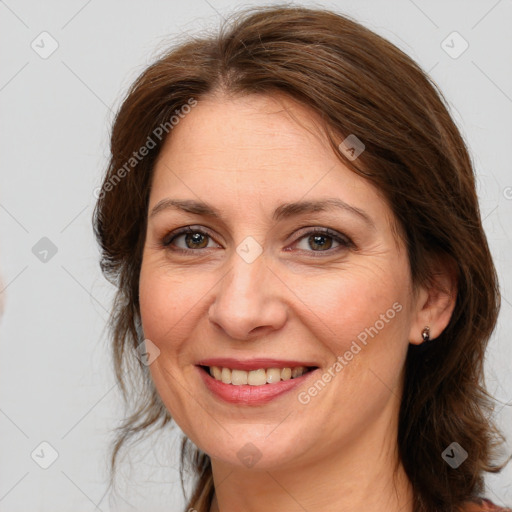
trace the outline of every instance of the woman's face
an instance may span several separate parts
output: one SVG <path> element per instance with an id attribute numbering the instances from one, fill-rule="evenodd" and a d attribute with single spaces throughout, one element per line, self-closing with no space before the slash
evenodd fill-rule
<path id="1" fill-rule="evenodd" d="M 396 420 L 401 397 L 402 372 L 409 341 L 420 342 L 423 323 L 419 323 L 406 250 L 391 229 L 392 212 L 370 183 L 341 164 L 314 123 L 316 116 L 290 99 L 255 95 L 239 98 L 216 97 L 202 100 L 173 129 L 160 154 L 155 168 L 149 204 L 149 219 L 140 278 L 140 311 L 148 350 L 158 354 L 149 368 L 161 398 L 184 433 L 209 456 L 232 465 L 265 468 L 285 467 L 327 458 L 348 448 L 362 438 L 380 448 L 384 439 L 396 439 Z M 188 202 L 185 209 L 171 206 L 170 200 Z M 300 207 L 301 203 L 325 203 L 323 208 Z M 201 367 L 217 366 L 214 377 Z M 317 368 L 300 376 L 302 366 Z M 284 104 L 293 113 L 294 119 L 282 108 Z M 176 233 L 189 225 L 190 233 Z"/>

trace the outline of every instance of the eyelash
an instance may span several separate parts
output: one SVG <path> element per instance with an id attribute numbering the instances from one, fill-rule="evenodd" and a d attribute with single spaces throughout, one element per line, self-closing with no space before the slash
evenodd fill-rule
<path id="1" fill-rule="evenodd" d="M 328 228 L 317 228 L 305 233 L 297 239 L 294 243 L 295 244 L 307 237 L 317 235 L 322 235 L 330 237 L 340 244 L 338 248 L 316 251 L 312 250 L 304 252 L 319 253 L 326 253 L 329 255 L 343 249 L 354 248 L 355 246 L 351 239 L 347 236 L 339 233 Z M 207 232 L 193 226 L 187 226 L 166 235 L 161 241 L 162 248 L 184 254 L 205 250 L 208 248 L 198 249 L 193 249 L 171 248 L 171 244 L 180 236 L 184 234 L 201 234 L 213 239 L 213 237 Z"/>

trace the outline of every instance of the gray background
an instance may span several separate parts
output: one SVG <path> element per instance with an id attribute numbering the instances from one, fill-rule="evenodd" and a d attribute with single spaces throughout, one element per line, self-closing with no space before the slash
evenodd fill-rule
<path id="1" fill-rule="evenodd" d="M 152 1 L 9 1 L 0 3 L 0 106 L 3 118 L 0 127 L 0 275 L 4 312 L 0 322 L 0 511 L 60 511 L 127 510 L 179 510 L 184 505 L 178 478 L 176 429 L 152 438 L 132 454 L 133 466 L 121 465 L 119 494 L 107 493 L 107 444 L 123 413 L 118 390 L 114 380 L 105 325 L 113 290 L 100 274 L 91 224 L 94 195 L 107 162 L 109 127 L 127 87 L 153 58 L 181 33 L 213 27 L 233 9 L 250 4 L 224 0 Z M 512 2 L 508 0 L 453 1 L 397 0 L 390 2 L 336 1 L 298 4 L 327 7 L 351 15 L 404 50 L 432 75 L 449 101 L 455 119 L 469 145 L 478 175 L 478 190 L 484 223 L 501 280 L 503 304 L 498 327 L 490 343 L 485 366 L 489 391 L 499 400 L 495 416 L 508 439 L 507 452 L 512 452 L 512 410 L 504 405 L 512 400 L 511 344 L 512 316 L 511 233 L 512 193 L 511 156 L 512 128 Z M 487 495 L 497 503 L 512 504 L 512 462 L 501 475 L 487 477 Z M 39 444 L 46 440 L 59 455 L 48 469 L 42 468 L 30 457 L 34 450 L 49 463 L 51 450 Z M 45 254 L 43 237 L 49 238 L 58 252 Z M 47 59 L 39 55 L 50 50 L 53 39 L 59 46 Z M 455 30 L 470 46 L 460 55 L 464 42 L 453 35 L 443 42 Z M 52 36 L 39 36 L 45 30 Z"/>

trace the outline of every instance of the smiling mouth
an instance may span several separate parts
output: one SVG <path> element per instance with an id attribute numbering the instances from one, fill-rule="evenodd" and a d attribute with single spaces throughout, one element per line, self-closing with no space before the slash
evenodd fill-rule
<path id="1" fill-rule="evenodd" d="M 236 386 L 244 385 L 257 386 L 263 386 L 275 384 L 279 382 L 298 378 L 311 371 L 317 369 L 317 367 L 309 367 L 303 366 L 276 368 L 262 368 L 248 371 L 217 366 L 208 366 L 200 365 L 201 368 L 216 380 L 226 384 L 230 384 Z"/>

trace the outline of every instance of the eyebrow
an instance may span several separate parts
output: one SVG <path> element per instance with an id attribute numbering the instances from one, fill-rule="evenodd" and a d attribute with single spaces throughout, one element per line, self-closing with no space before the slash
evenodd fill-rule
<path id="1" fill-rule="evenodd" d="M 370 227 L 375 228 L 374 222 L 366 212 L 345 202 L 338 198 L 326 198 L 319 200 L 303 201 L 280 204 L 274 211 L 272 218 L 276 222 L 284 219 L 309 213 L 320 212 L 334 210 L 340 210 L 351 213 L 365 221 Z M 183 200 L 167 198 L 158 202 L 153 208 L 150 214 L 150 219 L 162 211 L 172 209 L 213 218 L 217 218 L 225 222 L 225 219 L 220 211 L 203 202 L 192 200 Z"/>

